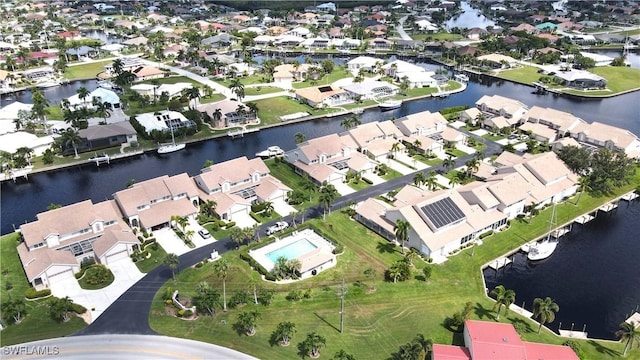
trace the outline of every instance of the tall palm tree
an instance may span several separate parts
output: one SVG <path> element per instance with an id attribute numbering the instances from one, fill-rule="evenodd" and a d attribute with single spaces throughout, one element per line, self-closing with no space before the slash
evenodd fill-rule
<path id="1" fill-rule="evenodd" d="M 395 228 L 395 238 L 401 242 L 401 250 L 403 255 L 404 255 L 405 241 L 407 241 L 409 237 L 409 233 L 411 228 L 410 222 L 400 219 L 396 221 Z"/>
<path id="2" fill-rule="evenodd" d="M 515 291 L 510 289 L 505 289 L 504 285 L 498 285 L 491 291 L 491 295 L 496 296 L 496 301 L 494 305 L 494 311 L 497 307 L 498 311 L 497 312 L 496 320 L 499 320 L 500 316 L 501 309 L 504 304 L 505 308 L 505 313 L 507 313 L 510 305 L 515 302 Z"/>
<path id="3" fill-rule="evenodd" d="M 223 282 L 223 311 L 225 312 L 227 311 L 226 292 L 226 280 L 228 273 L 230 269 L 230 264 L 225 258 L 221 258 L 215 262 L 213 267 L 214 271 L 217 275 L 217 276 L 221 278 Z"/>
<path id="4" fill-rule="evenodd" d="M 82 139 L 79 135 L 78 131 L 73 128 L 69 128 L 63 132 L 59 138 L 60 143 L 64 146 L 72 146 L 74 150 L 76 160 L 78 157 L 79 159 L 77 148 L 77 146 L 81 143 Z"/>
<path id="5" fill-rule="evenodd" d="M 398 142 L 394 142 L 391 147 L 391 151 L 393 154 L 394 156 L 400 149 L 400 143 Z"/>
<path id="6" fill-rule="evenodd" d="M 81 88 L 78 88 L 77 92 L 79 99 L 81 99 L 83 103 L 84 107 L 86 107 L 86 98 L 89 97 L 90 93 L 88 89 L 84 87 L 79 87 Z"/>
<path id="7" fill-rule="evenodd" d="M 455 189 L 455 186 L 460 184 L 461 182 L 459 177 L 458 176 L 454 176 L 449 180 L 449 184 L 453 190 L 454 187 Z"/>
<path id="8" fill-rule="evenodd" d="M 206 214 L 207 216 L 211 217 L 215 216 L 215 209 L 217 206 L 217 202 L 213 200 L 206 200 L 201 206 L 201 208 L 202 212 Z"/>
<path id="9" fill-rule="evenodd" d="M 222 117 L 222 112 L 220 108 L 217 108 L 212 114 L 212 119 L 213 117 L 214 124 L 218 124 L 220 121 Z"/>
<path id="10" fill-rule="evenodd" d="M 231 81 L 229 88 L 233 94 L 234 93 L 237 97 L 238 101 L 241 101 L 243 97 L 244 99 L 245 93 L 245 89 L 239 78 L 235 78 L 231 80 Z"/>
<path id="11" fill-rule="evenodd" d="M 467 176 L 469 177 L 479 169 L 479 165 L 480 165 L 479 161 L 475 158 L 472 158 L 465 163 L 467 167 Z"/>
<path id="12" fill-rule="evenodd" d="M 319 198 L 319 202 L 323 205 L 324 211 L 323 216 L 323 220 L 326 216 L 326 212 L 329 211 L 330 214 L 330 207 L 333 202 L 339 195 L 337 191 L 333 185 L 329 184 L 324 186 L 320 189 Z"/>
<path id="13" fill-rule="evenodd" d="M 179 264 L 179 260 L 178 256 L 174 253 L 168 253 L 163 260 L 163 264 L 168 266 L 171 269 L 172 273 L 173 280 L 175 281 L 175 270 L 178 268 Z"/>
<path id="14" fill-rule="evenodd" d="M 355 115 L 352 115 L 342 120 L 341 125 L 346 130 L 356 127 L 361 124 L 361 122 L 359 118 Z"/>
<path id="15" fill-rule="evenodd" d="M 106 121 L 107 117 L 111 116 L 111 112 L 109 104 L 106 102 L 104 102 L 97 101 L 94 103 L 95 107 L 95 112 L 94 110 L 95 115 L 102 117 L 106 123 Z M 93 98 L 95 99 L 93 100 L 97 99 L 99 98 Z"/>
<path id="16" fill-rule="evenodd" d="M 454 158 L 450 155 L 445 159 L 443 161 L 443 166 L 444 166 L 446 171 L 448 172 L 452 170 L 455 166 L 455 162 Z"/>
<path id="17" fill-rule="evenodd" d="M 620 324 L 620 328 L 615 334 L 617 337 L 626 342 L 623 355 L 626 356 L 627 352 L 633 345 L 634 340 L 640 347 L 640 326 L 633 322 L 630 323 L 624 322 Z"/>
<path id="18" fill-rule="evenodd" d="M 43 94 L 42 90 L 36 88 L 31 90 L 32 94 L 32 101 L 33 105 L 31 110 L 31 114 L 34 119 L 38 119 L 42 124 L 46 123 L 45 115 L 49 113 L 48 109 L 49 103 L 47 99 Z"/>
<path id="19" fill-rule="evenodd" d="M 122 73 L 124 69 L 124 62 L 119 58 L 118 58 L 113 61 L 112 66 L 113 72 L 117 75 L 115 76 L 122 74 Z"/>
<path id="20" fill-rule="evenodd" d="M 553 322 L 555 319 L 555 313 L 559 311 L 559 307 L 550 297 L 546 297 L 544 300 L 540 298 L 535 298 L 533 302 L 533 318 L 539 318 L 539 324 L 538 334 L 540 334 L 541 329 L 544 324 Z"/>
<path id="21" fill-rule="evenodd" d="M 254 114 L 257 114 L 259 109 L 256 103 L 254 102 L 248 102 L 246 105 L 250 112 Z"/>
<path id="22" fill-rule="evenodd" d="M 184 90 L 183 95 L 185 95 L 189 100 L 193 100 L 194 104 L 192 109 L 196 109 L 198 100 L 201 96 L 199 87 L 194 86 Z"/>
<path id="23" fill-rule="evenodd" d="M 316 358 L 320 356 L 319 351 L 321 347 L 326 345 L 326 338 L 314 332 L 307 334 L 307 337 L 303 343 L 303 347 L 312 358 Z"/>
<path id="24" fill-rule="evenodd" d="M 435 171 L 430 171 L 424 182 L 427 186 L 427 188 L 431 191 L 435 191 L 435 190 L 437 187 L 436 175 Z"/>
<path id="25" fill-rule="evenodd" d="M 304 174 L 303 179 L 301 184 L 301 188 L 305 191 L 309 193 L 309 201 L 311 202 L 313 194 L 317 191 L 317 187 L 315 183 L 309 178 L 307 174 Z"/>
<path id="26" fill-rule="evenodd" d="M 416 172 L 413 177 L 413 182 L 415 186 L 419 187 L 424 184 L 425 184 L 426 180 L 424 173 L 420 171 L 421 172 Z"/>

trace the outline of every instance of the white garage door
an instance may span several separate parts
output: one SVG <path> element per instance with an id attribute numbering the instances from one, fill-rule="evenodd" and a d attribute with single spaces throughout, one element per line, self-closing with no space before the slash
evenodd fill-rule
<path id="1" fill-rule="evenodd" d="M 74 276 L 72 269 L 68 269 L 63 271 L 62 271 L 52 275 L 48 275 L 49 283 L 61 281 L 63 280 Z"/>
<path id="2" fill-rule="evenodd" d="M 117 261 L 123 259 L 127 258 L 128 256 L 126 249 L 125 250 L 109 255 L 106 257 L 107 263 L 107 265 Z"/>

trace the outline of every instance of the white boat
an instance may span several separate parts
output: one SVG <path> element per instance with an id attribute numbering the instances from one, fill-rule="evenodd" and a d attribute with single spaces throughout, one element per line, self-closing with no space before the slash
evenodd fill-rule
<path id="1" fill-rule="evenodd" d="M 399 108 L 402 105 L 403 101 L 401 100 L 388 100 L 383 102 L 378 105 L 381 110 L 390 110 Z"/>
<path id="2" fill-rule="evenodd" d="M 256 157 L 265 158 L 269 158 L 277 156 L 280 156 L 284 154 L 284 150 L 283 150 L 278 146 L 271 146 L 266 149 L 266 150 L 256 153 Z"/>
<path id="3" fill-rule="evenodd" d="M 463 74 L 456 74 L 454 77 L 455 80 L 462 82 L 467 82 L 469 81 L 469 77 L 467 75 Z"/>
<path id="4" fill-rule="evenodd" d="M 108 154 L 104 153 L 102 155 L 98 155 L 96 152 L 95 156 L 94 156 L 90 158 L 89 159 L 90 162 L 95 162 L 98 166 L 102 163 L 109 163 L 110 161 L 110 157 Z"/>
<path id="5" fill-rule="evenodd" d="M 547 239 L 534 245 L 530 247 L 527 257 L 529 260 L 534 261 L 542 260 L 548 258 L 553 253 L 557 246 L 558 241 L 553 239 Z"/>
<path id="6" fill-rule="evenodd" d="M 163 144 L 159 146 L 157 150 L 158 154 L 165 154 L 177 151 L 184 149 L 186 145 L 184 143 L 178 144 L 175 143 L 174 133 L 173 131 L 173 127 L 170 127 L 171 130 L 172 142 L 167 144 Z"/>

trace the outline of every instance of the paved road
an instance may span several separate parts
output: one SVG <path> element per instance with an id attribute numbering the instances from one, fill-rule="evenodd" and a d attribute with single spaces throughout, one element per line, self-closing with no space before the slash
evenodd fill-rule
<path id="1" fill-rule="evenodd" d="M 212 88 L 216 91 L 220 93 L 229 98 L 235 96 L 230 89 L 215 82 L 207 78 L 184 69 L 177 67 L 167 65 L 149 60 L 142 60 L 148 65 L 163 69 L 167 69 L 173 72 L 178 74 L 189 78 L 195 81 L 199 82 Z"/>
<path id="2" fill-rule="evenodd" d="M 404 22 L 407 20 L 408 16 L 409 15 L 406 15 L 401 18 L 400 18 L 397 26 L 396 29 L 402 40 L 412 40 L 412 39 L 405 31 L 403 27 Z"/>
<path id="3" fill-rule="evenodd" d="M 161 336 L 139 335 L 95 335 L 50 339 L 12 346 L 3 347 L 0 351 L 0 358 L 5 359 L 57 359 L 74 360 L 97 359 L 142 360 L 181 360 L 185 359 L 238 360 L 255 360 L 256 358 L 233 350 L 207 343 L 184 339 Z"/>
<path id="4" fill-rule="evenodd" d="M 154 295 L 163 284 L 171 278 L 172 274 L 167 266 L 161 265 L 149 273 L 114 302 L 99 318 L 86 328 L 75 334 L 76 335 L 119 334 L 156 334 L 149 326 L 148 320 L 152 302 Z M 338 198 L 333 204 L 330 209 L 334 211 L 344 207 L 351 202 L 357 203 L 401 187 L 406 184 L 411 183 L 414 174 L 412 173 L 365 189 L 361 191 Z M 229 237 L 179 256 L 180 265 L 178 270 L 190 267 L 205 258 L 209 258 L 212 251 L 216 249 L 220 255 L 236 247 Z M 484 142 L 488 145 L 484 152 L 486 156 L 501 152 L 501 146 L 495 142 L 489 141 L 467 133 Z M 304 219 L 319 218 L 323 216 L 323 209 L 318 205 L 307 210 L 304 214 Z M 464 166 L 466 161 L 472 158 L 473 154 L 456 159 L 456 167 Z M 426 175 L 431 171 L 443 171 L 444 167 L 440 165 L 422 170 Z M 261 225 L 259 230 L 261 235 L 265 234 L 265 230 L 276 221 Z M 291 219 L 288 215 L 283 219 L 291 224 Z M 298 214 L 296 218 L 301 219 L 303 214 Z"/>

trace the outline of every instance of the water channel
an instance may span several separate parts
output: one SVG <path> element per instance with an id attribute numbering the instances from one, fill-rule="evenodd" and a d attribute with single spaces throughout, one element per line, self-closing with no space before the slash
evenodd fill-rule
<path id="1" fill-rule="evenodd" d="M 516 291 L 518 304 L 525 300 L 525 306 L 530 308 L 531 300 L 535 297 L 552 296 L 561 307 L 557 320 L 563 322 L 563 328 L 568 328 L 570 322 L 576 323 L 576 330 L 585 323 L 591 336 L 610 338 L 625 314 L 640 303 L 640 287 L 638 283 L 640 244 L 635 234 L 640 233 L 640 224 L 637 220 L 640 210 L 639 203 L 610 216 L 603 216 L 563 241 L 552 257 L 543 263 L 532 265 L 517 257 L 515 265 L 498 274 L 487 274 L 487 286 L 491 288 L 500 282 Z M 124 188 L 126 182 L 132 178 L 140 181 L 166 174 L 172 175 L 184 172 L 195 175 L 207 159 L 217 163 L 240 156 L 251 156 L 271 145 L 278 145 L 284 149 L 295 147 L 294 136 L 299 131 L 312 138 L 342 131 L 340 118 L 320 119 L 263 130 L 236 140 L 224 138 L 188 145 L 185 151 L 164 156 L 151 153 L 101 166 L 90 165 L 31 175 L 27 181 L 1 183 L 0 214 L 2 235 L 25 222 L 35 220 L 35 215 L 45 210 L 50 203 L 65 205 L 88 199 L 98 202 L 112 197 L 113 193 Z M 570 112 L 589 122 L 598 121 L 628 129 L 640 136 L 640 91 L 602 100 L 590 100 L 568 97 L 533 94 L 530 87 L 484 77 L 472 78 L 465 91 L 442 99 L 425 99 L 407 102 L 399 109 L 383 113 L 376 109 L 367 110 L 360 116 L 363 123 L 388 119 L 426 110 L 436 111 L 445 107 L 461 105 L 472 106 L 481 96 L 497 94 L 517 99 L 530 106 L 537 105 Z M 85 81 L 46 90 L 52 104 L 65 97 L 73 95 L 81 85 L 91 90 L 96 86 L 95 81 Z M 19 93 L 18 100 L 29 102 L 29 95 Z"/>

